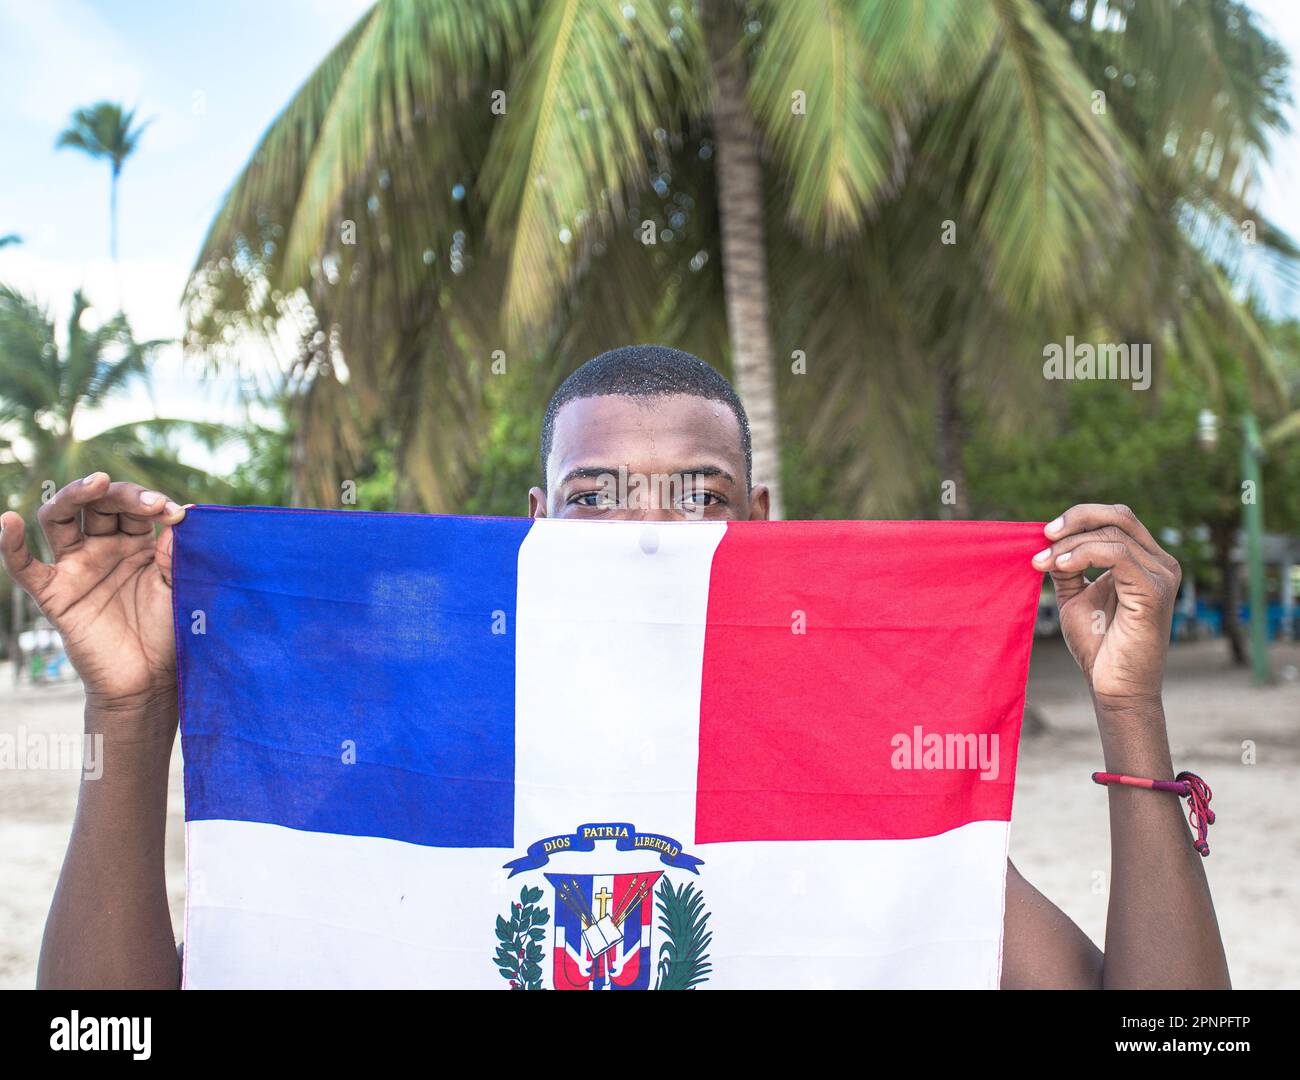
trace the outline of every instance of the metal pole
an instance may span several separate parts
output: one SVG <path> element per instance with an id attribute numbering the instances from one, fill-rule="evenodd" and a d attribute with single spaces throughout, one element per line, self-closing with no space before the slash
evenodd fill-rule
<path id="1" fill-rule="evenodd" d="M 1242 468 L 1243 486 L 1243 524 L 1245 533 L 1249 586 L 1251 654 L 1254 685 L 1265 686 L 1272 681 L 1268 650 L 1267 627 L 1267 602 L 1262 551 L 1263 518 L 1260 461 L 1263 452 L 1254 415 L 1248 411 L 1243 416 Z"/>

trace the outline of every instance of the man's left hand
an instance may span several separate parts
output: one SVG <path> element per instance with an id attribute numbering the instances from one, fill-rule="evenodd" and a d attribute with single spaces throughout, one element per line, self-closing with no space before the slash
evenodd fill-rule
<path id="1" fill-rule="evenodd" d="M 1033 558 L 1034 568 L 1052 573 L 1065 642 L 1088 680 L 1098 707 L 1109 711 L 1145 707 L 1159 700 L 1173 611 L 1181 575 L 1178 561 L 1162 549 L 1129 508 L 1122 505 L 1078 504 L 1044 528 L 1051 545 Z M 1105 571 L 1091 583 L 1083 573 L 1090 567 Z"/>

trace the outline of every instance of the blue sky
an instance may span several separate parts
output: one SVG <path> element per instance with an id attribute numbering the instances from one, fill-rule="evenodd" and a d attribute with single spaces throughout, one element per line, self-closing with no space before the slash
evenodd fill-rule
<path id="1" fill-rule="evenodd" d="M 190 4 L 159 0 L 0 0 L 0 235 L 18 231 L 25 243 L 0 250 L 0 278 L 40 297 L 57 313 L 66 312 L 73 289 L 83 287 L 105 315 L 121 301 L 139 337 L 179 337 L 182 328 L 178 302 L 188 272 L 223 195 L 266 127 L 332 45 L 369 6 L 368 0 L 233 0 Z M 116 274 L 108 255 L 108 167 L 72 150 L 55 151 L 53 142 L 74 108 L 105 98 L 139 106 L 140 116 L 153 118 L 137 156 L 126 164 L 120 191 L 121 272 Z M 204 380 L 198 361 L 184 361 L 176 347 L 164 351 L 155 373 L 152 399 L 141 391 L 90 422 L 92 428 L 152 414 L 240 421 L 233 379 Z M 1261 186 L 1260 203 L 1264 213 L 1300 239 L 1300 136 L 1293 132 L 1279 141 Z M 1300 59 L 1300 5 L 1293 0 L 1256 0 L 1254 6 L 1293 54 Z M 249 348 L 250 367 L 269 366 L 269 356 Z M 1273 295 L 1273 302 L 1300 311 L 1297 298 Z"/>
<path id="2" fill-rule="evenodd" d="M 200 4 L 132 0 L 0 1 L 0 234 L 19 232 L 24 243 L 0 250 L 0 278 L 44 300 L 60 317 L 66 313 L 73 290 L 82 286 L 104 317 L 121 301 L 140 338 L 178 338 L 183 327 L 178 304 L 188 272 L 225 191 L 247 160 L 262 132 L 322 58 L 369 5 L 368 0 L 225 0 Z M 108 164 L 53 145 L 73 109 L 102 99 L 119 100 L 152 120 L 135 157 L 126 163 L 120 186 L 120 275 L 108 257 Z M 87 421 L 90 429 L 153 414 L 240 422 L 234 379 L 205 379 L 198 363 L 165 349 L 154 372 L 152 399 L 141 390 Z M 266 365 L 269 358 L 250 349 L 251 366 Z M 205 455 L 192 447 L 197 464 Z"/>

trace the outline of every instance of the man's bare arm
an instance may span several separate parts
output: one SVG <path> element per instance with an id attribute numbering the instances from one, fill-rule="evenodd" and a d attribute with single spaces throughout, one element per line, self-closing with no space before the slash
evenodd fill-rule
<path id="1" fill-rule="evenodd" d="M 167 903 L 163 860 L 168 764 L 177 726 L 177 690 L 171 608 L 172 527 L 184 518 L 184 508 L 160 494 L 95 473 L 60 489 L 37 514 L 52 557 L 48 563 L 35 557 L 22 517 L 12 512 L 0 514 L 0 556 L 6 569 L 61 634 L 67 654 L 86 687 L 86 734 L 101 738 L 102 776 L 82 780 L 71 840 L 47 922 L 38 969 L 38 986 L 70 988 L 177 988 L 179 969 Z"/>
<path id="2" fill-rule="evenodd" d="M 1105 947 L 1104 989 L 1157 988 L 1197 988 L 1230 989 L 1229 972 L 1201 855 L 1193 848 L 1185 815 L 1186 803 L 1175 796 L 1142 789 L 1108 785 L 1111 841 L 1111 884 Z M 1174 777 L 1161 702 L 1157 699 L 1144 708 L 1136 706 L 1119 713 L 1099 709 L 1105 771 L 1167 780 Z"/>
<path id="3" fill-rule="evenodd" d="M 1111 882 L 1104 953 L 1058 908 L 1034 888 L 1008 863 L 1002 983 L 1004 989 L 1055 988 L 1066 989 L 1231 988 L 1226 959 L 1201 856 L 1193 849 L 1183 801 L 1171 795 L 1116 785 L 1108 787 L 1111 841 Z M 1137 776 L 1169 778 L 1174 776 L 1159 702 L 1154 702 L 1149 713 L 1126 716 L 1106 715 L 1101 722 L 1105 771 Z"/>
<path id="4" fill-rule="evenodd" d="M 1075 923 L 1024 878 L 1008 859 L 1004 927 L 1004 947 L 1001 989 L 1101 989 L 1103 980 L 1103 954 Z"/>
<path id="5" fill-rule="evenodd" d="M 1110 785 L 1111 883 L 1104 956 L 1099 956 L 1075 925 L 1009 868 L 1003 986 L 1098 986 L 1102 988 L 1230 988 L 1227 964 L 1201 857 L 1192 846 L 1183 803 L 1171 794 Z M 1180 578 L 1179 566 L 1127 507 L 1081 503 L 1045 528 L 1052 545 L 1034 558 L 1035 566 L 1052 574 L 1065 640 L 1089 683 L 1098 722 L 1104 771 L 1158 779 L 1174 779 L 1160 689 L 1173 606 Z M 1104 571 L 1095 581 L 1084 576 L 1089 566 Z"/>
<path id="6" fill-rule="evenodd" d="M 102 776 L 82 780 L 72 834 L 45 929 L 37 975 L 37 988 L 177 989 L 180 972 L 163 871 L 169 761 L 176 728 L 175 694 L 169 698 L 86 705 L 86 732 L 102 735 Z"/>

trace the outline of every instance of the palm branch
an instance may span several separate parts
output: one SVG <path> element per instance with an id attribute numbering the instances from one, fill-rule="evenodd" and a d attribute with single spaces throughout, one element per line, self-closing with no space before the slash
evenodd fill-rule
<path id="1" fill-rule="evenodd" d="M 688 990 L 707 980 L 711 967 L 707 951 L 712 939 L 712 932 L 707 929 L 709 915 L 704 906 L 703 896 L 691 882 L 676 889 L 667 878 L 663 878 L 656 897 L 656 904 L 660 917 L 660 928 L 666 940 L 660 945 L 657 963 L 656 990 Z"/>

